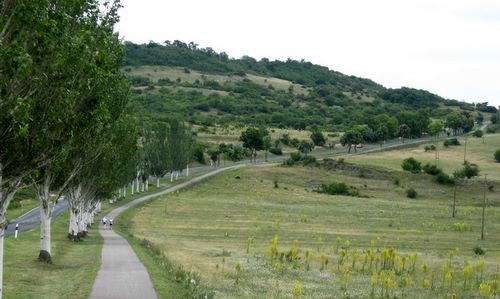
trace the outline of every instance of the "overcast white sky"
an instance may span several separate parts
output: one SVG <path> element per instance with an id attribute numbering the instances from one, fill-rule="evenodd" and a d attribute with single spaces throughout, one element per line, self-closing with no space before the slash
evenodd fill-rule
<path id="1" fill-rule="evenodd" d="M 404 86 L 425 89 L 447 98 L 500 105 L 500 1 L 496 0 L 281 0 L 180 0 L 176 1 L 156 0 L 122 0 L 121 19 L 117 29 L 123 39 L 138 43 L 144 43 L 152 40 L 161 43 L 166 40 L 193 41 L 203 47 L 211 47 L 218 52 L 225 51 L 231 57 L 251 56 L 257 59 L 263 58 L 285 60 L 289 57 L 297 60 L 304 59 L 346 74 L 369 78 L 387 87 L 399 87 Z"/>

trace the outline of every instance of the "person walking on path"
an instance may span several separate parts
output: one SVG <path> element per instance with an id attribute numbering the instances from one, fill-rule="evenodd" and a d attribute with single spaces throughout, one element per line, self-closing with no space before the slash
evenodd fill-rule
<path id="1" fill-rule="evenodd" d="M 102 221 L 103 225 L 103 229 L 106 229 L 107 222 L 107 218 L 105 217 L 103 217 Z"/>
<path id="2" fill-rule="evenodd" d="M 113 219 L 109 219 L 109 229 L 112 229 L 113 221 Z"/>

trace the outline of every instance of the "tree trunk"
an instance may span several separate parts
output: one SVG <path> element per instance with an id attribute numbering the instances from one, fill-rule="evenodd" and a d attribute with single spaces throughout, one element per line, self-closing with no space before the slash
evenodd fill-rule
<path id="1" fill-rule="evenodd" d="M 178 180 L 179 175 L 179 171 L 177 171 L 176 174 L 176 180 Z"/>
<path id="2" fill-rule="evenodd" d="M 123 189 L 123 196 L 125 199 L 126 195 L 126 186 L 124 186 Z"/>
<path id="3" fill-rule="evenodd" d="M 160 179 L 161 178 L 157 177 L 157 185 L 156 183 L 158 189 L 160 186 Z"/>
<path id="4" fill-rule="evenodd" d="M 140 191 L 140 189 L 139 178 L 136 178 L 136 192 L 139 193 Z"/>
<path id="5" fill-rule="evenodd" d="M 45 207 L 40 209 L 41 224 L 40 225 L 40 249 L 38 259 L 40 261 L 48 263 L 52 263 L 51 256 L 51 216 L 50 209 Z"/>
<path id="6" fill-rule="evenodd" d="M 131 193 L 133 196 L 134 192 L 134 181 L 136 180 L 132 180 L 131 185 Z"/>
<path id="7" fill-rule="evenodd" d="M 149 181 L 150 180 L 146 179 L 145 184 L 145 190 L 148 191 L 149 187 Z"/>
<path id="8" fill-rule="evenodd" d="M 174 176 L 173 172 L 172 170 L 171 175 L 170 181 L 173 182 L 173 174 Z"/>
<path id="9" fill-rule="evenodd" d="M 190 176 L 189 175 L 189 164 L 187 164 L 186 169 L 186 177 Z"/>

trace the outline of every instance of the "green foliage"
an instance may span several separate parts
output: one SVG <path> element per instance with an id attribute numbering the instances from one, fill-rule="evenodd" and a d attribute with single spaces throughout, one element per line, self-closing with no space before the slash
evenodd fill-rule
<path id="1" fill-rule="evenodd" d="M 414 188 L 410 188 L 406 190 L 406 196 L 409 198 L 416 198 L 417 196 L 417 192 Z"/>
<path id="2" fill-rule="evenodd" d="M 404 159 L 401 166 L 403 170 L 408 171 L 412 173 L 420 173 L 421 171 L 421 162 L 418 161 L 412 157 L 409 158 L 405 159 Z"/>
<path id="3" fill-rule="evenodd" d="M 498 162 L 500 162 L 500 149 L 497 149 L 494 154 L 494 159 Z"/>
<path id="4" fill-rule="evenodd" d="M 428 174 L 433 175 L 437 175 L 443 171 L 435 165 L 434 164 L 426 163 L 422 168 L 423 171 Z"/>
<path id="5" fill-rule="evenodd" d="M 283 154 L 282 149 L 283 148 L 277 147 L 272 147 L 274 148 L 270 148 L 269 150 L 272 154 L 277 155 L 281 155 Z"/>
<path id="6" fill-rule="evenodd" d="M 443 143 L 444 146 L 447 147 L 452 146 L 456 146 L 460 145 L 460 143 L 458 139 L 456 138 L 452 138 L 450 139 L 446 139 Z"/>
<path id="7" fill-rule="evenodd" d="M 313 130 L 310 137 L 311 137 L 312 142 L 317 146 L 324 146 L 326 142 L 325 138 L 321 131 L 317 130 Z"/>
<path id="8" fill-rule="evenodd" d="M 435 145 L 426 145 L 424 148 L 424 149 L 426 152 L 431 151 L 437 150 L 436 149 Z"/>
<path id="9" fill-rule="evenodd" d="M 473 247 L 473 250 L 474 254 L 479 255 L 484 255 L 486 252 L 486 250 L 482 247 L 479 245 L 477 245 Z"/>
<path id="10" fill-rule="evenodd" d="M 322 184 L 320 188 L 317 192 L 332 195 L 336 195 L 355 196 L 359 196 L 359 192 L 355 187 L 349 186 L 342 182 L 333 182 L 333 183 L 326 185 L 327 184 Z"/>
<path id="11" fill-rule="evenodd" d="M 464 164 L 463 168 L 460 169 L 454 172 L 454 177 L 457 178 L 462 179 L 466 178 L 469 179 L 471 178 L 479 175 L 479 167 L 475 164 L 469 163 L 467 160 Z"/>
<path id="12" fill-rule="evenodd" d="M 436 182 L 440 183 L 438 184 L 449 185 L 453 185 L 455 182 L 454 178 L 450 176 L 442 171 L 436 175 Z"/>
<path id="13" fill-rule="evenodd" d="M 299 151 L 305 155 L 306 155 L 314 149 L 314 144 L 310 142 L 305 140 L 301 140 L 296 147 Z"/>
<path id="14" fill-rule="evenodd" d="M 478 129 L 474 131 L 472 135 L 475 137 L 480 138 L 483 136 L 483 131 Z"/>
<path id="15" fill-rule="evenodd" d="M 317 164 L 317 160 L 316 157 L 312 156 L 304 156 L 302 162 L 304 166 L 312 165 L 316 165 Z"/>

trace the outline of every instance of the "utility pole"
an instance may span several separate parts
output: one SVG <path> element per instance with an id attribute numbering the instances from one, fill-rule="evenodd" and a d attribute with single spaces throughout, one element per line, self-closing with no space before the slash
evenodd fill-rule
<path id="1" fill-rule="evenodd" d="M 483 200 L 482 214 L 481 227 L 481 240 L 484 240 L 484 235 L 485 217 L 486 197 L 487 181 L 487 175 L 485 175 L 484 187 Z"/>
<path id="2" fill-rule="evenodd" d="M 457 186 L 456 188 L 456 184 L 455 182 L 454 191 L 453 203 L 452 210 L 452 218 L 455 218 L 456 210 L 456 192 Z"/>
<path id="3" fill-rule="evenodd" d="M 464 165 L 466 162 L 466 155 L 467 141 L 467 136 L 465 136 L 465 140 L 464 153 Z"/>

